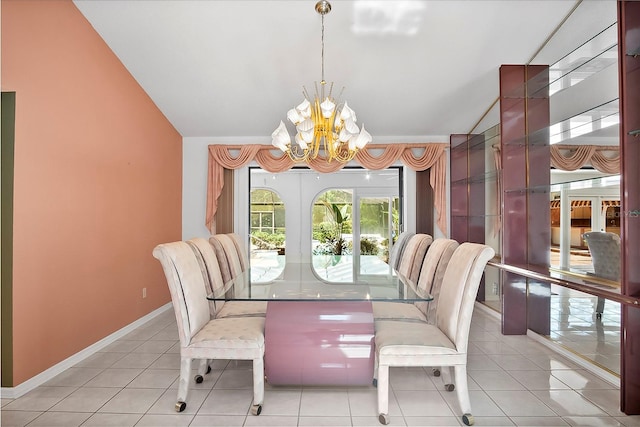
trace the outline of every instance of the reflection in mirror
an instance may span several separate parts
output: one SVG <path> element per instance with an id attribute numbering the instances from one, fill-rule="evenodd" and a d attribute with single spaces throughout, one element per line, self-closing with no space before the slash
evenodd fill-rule
<path id="1" fill-rule="evenodd" d="M 621 288 L 613 268 L 600 269 L 595 247 L 585 240 L 585 233 L 594 232 L 615 242 L 620 233 L 620 180 L 617 19 L 616 2 L 577 2 L 576 7 L 526 65 L 549 65 L 549 74 L 540 73 L 512 93 L 501 94 L 501 99 L 518 98 L 525 94 L 534 119 L 539 111 L 535 106 L 549 106 L 548 126 L 541 129 L 537 122 L 528 123 L 526 138 L 507 145 L 500 143 L 500 134 L 495 135 L 498 144 L 472 147 L 483 151 L 485 176 L 451 181 L 451 195 L 458 189 L 465 190 L 477 181 L 484 183 L 485 241 L 502 249 L 501 223 L 504 210 L 502 164 L 498 164 L 511 146 L 524 145 L 534 149 L 549 147 L 550 165 L 529 163 L 529 167 L 541 172 L 549 168 L 549 185 L 526 187 L 518 191 L 549 195 L 551 252 L 546 265 L 534 265 L 546 273 L 551 266 L 551 275 L 583 286 L 615 292 Z M 583 366 L 597 365 L 610 374 L 620 376 L 620 303 L 557 284 L 551 283 L 549 289 L 549 333 L 546 337 Z M 501 312 L 506 305 L 502 271 L 490 266 L 485 270 L 484 305 Z M 502 116 L 496 101 L 469 133 L 491 128 Z M 614 250 L 607 249 L 606 267 L 620 267 Z M 547 236 L 544 230 L 537 228 L 528 232 Z M 493 161 L 494 146 L 500 150 Z M 451 151 L 452 159 L 457 154 L 454 146 Z M 452 203 L 452 224 L 456 220 Z M 474 155 L 470 147 L 467 155 Z M 494 169 L 496 180 L 491 179 Z"/>
<path id="2" fill-rule="evenodd" d="M 619 175 L 612 175 L 600 177 L 589 177 L 589 175 L 596 175 L 599 171 L 587 171 L 581 170 L 568 173 L 560 171 L 552 171 L 551 203 L 550 201 L 552 238 L 551 253 L 551 267 L 578 273 L 601 276 L 600 272 L 596 269 L 592 255 L 592 250 L 585 239 L 584 234 L 595 231 L 620 235 L 620 180 Z M 605 279 L 618 281 L 618 278 L 602 277 Z M 564 181 L 570 173 L 572 181 Z M 582 175 L 583 180 L 574 180 Z M 619 257 L 611 257 L 612 260 Z"/>
<path id="3" fill-rule="evenodd" d="M 621 309 L 620 304 L 614 301 L 601 301 L 604 305 L 604 312 L 597 318 L 595 314 L 600 301 L 595 296 L 557 285 L 551 284 L 551 290 L 550 339 L 566 349 L 582 358 L 589 360 L 596 365 L 618 377 L 620 373 L 620 350 L 621 330 L 620 325 Z M 565 369 L 560 366 L 555 369 Z"/>
<path id="4" fill-rule="evenodd" d="M 615 21 L 599 32 L 592 37 L 549 67 L 550 86 L 549 91 L 550 96 L 563 89 L 573 86 L 590 77 L 602 71 L 608 67 L 617 65 L 617 27 Z"/>
<path id="5" fill-rule="evenodd" d="M 619 183 L 619 116 L 617 62 L 617 26 L 615 21 L 595 29 L 569 52 L 549 66 L 550 77 L 549 96 L 551 125 L 548 132 L 551 155 L 551 187 L 550 191 L 551 241 L 550 266 L 571 273 L 597 275 L 590 250 L 583 236 L 587 232 L 596 231 L 620 233 L 619 205 L 620 196 Z M 590 11 L 585 7 L 579 9 L 574 20 L 577 24 L 579 16 L 584 16 Z M 572 23 L 570 19 L 564 31 L 570 32 Z M 540 56 L 544 58 L 547 53 L 541 52 Z"/>
<path id="6" fill-rule="evenodd" d="M 581 2 L 576 9 L 532 63 L 551 64 L 549 70 L 551 83 L 549 87 L 550 127 L 548 132 L 551 158 L 550 172 L 551 268 L 574 275 L 576 281 L 596 286 L 605 285 L 609 291 L 619 289 L 620 285 L 616 275 L 607 273 L 619 269 L 619 249 L 607 247 L 604 262 L 608 267 L 602 270 L 601 245 L 594 245 L 589 233 L 595 232 L 597 237 L 604 237 L 614 244 L 620 233 L 620 183 L 617 19 L 615 2 Z M 620 303 L 564 287 L 551 284 L 550 331 L 548 338 L 565 349 L 617 376 L 620 372 Z M 557 57 L 553 47 L 564 46 L 569 48 Z"/>

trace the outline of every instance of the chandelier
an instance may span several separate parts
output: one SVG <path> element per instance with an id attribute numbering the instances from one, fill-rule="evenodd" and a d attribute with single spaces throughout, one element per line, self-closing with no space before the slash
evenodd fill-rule
<path id="1" fill-rule="evenodd" d="M 272 145 L 283 151 L 295 162 L 307 162 L 316 158 L 322 150 L 328 163 L 334 159 L 341 162 L 347 162 L 353 159 L 358 151 L 373 139 L 363 126 L 361 130 L 356 123 L 356 113 L 346 104 L 339 101 L 342 91 L 337 99 L 333 97 L 333 82 L 328 85 L 324 78 L 324 16 L 331 11 L 331 4 L 327 0 L 322 0 L 315 4 L 315 11 L 320 14 L 322 22 L 321 45 L 321 80 L 319 85 L 315 83 L 315 94 L 311 98 L 303 85 L 303 92 L 304 100 L 296 107 L 288 111 L 287 118 L 296 127 L 296 134 L 293 143 L 283 120 L 272 134 Z"/>

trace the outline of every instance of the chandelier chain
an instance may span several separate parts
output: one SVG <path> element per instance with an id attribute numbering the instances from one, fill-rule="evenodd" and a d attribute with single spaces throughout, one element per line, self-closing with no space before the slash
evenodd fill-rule
<path id="1" fill-rule="evenodd" d="M 324 70 L 324 14 L 321 14 L 321 84 L 325 85 Z"/>

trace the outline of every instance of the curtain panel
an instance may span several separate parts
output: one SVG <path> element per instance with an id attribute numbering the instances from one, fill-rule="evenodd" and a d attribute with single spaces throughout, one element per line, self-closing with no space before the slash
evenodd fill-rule
<path id="1" fill-rule="evenodd" d="M 399 160 L 405 165 L 415 171 L 431 169 L 430 184 L 434 191 L 434 203 L 437 213 L 436 224 L 446 236 L 447 234 L 446 201 L 446 149 L 449 143 L 394 143 L 392 144 L 370 144 L 356 154 L 354 161 L 371 170 L 379 170 L 387 168 Z M 217 144 L 208 146 L 207 210 L 205 224 L 211 233 L 215 235 L 215 217 L 218 206 L 218 201 L 224 185 L 223 169 L 240 169 L 254 160 L 263 169 L 271 173 L 277 173 L 289 170 L 296 164 L 287 155 L 279 151 L 274 155 L 274 147 L 270 145 L 251 144 L 247 145 L 226 145 Z M 317 158 L 307 163 L 310 168 L 321 173 L 335 172 L 347 165 L 336 161 L 329 163 L 320 154 Z"/>

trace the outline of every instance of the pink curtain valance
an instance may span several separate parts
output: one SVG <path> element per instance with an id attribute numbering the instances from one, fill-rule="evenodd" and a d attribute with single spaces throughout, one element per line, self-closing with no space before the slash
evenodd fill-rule
<path id="1" fill-rule="evenodd" d="M 577 170 L 586 164 L 590 164 L 597 170 L 604 173 L 620 173 L 620 154 L 618 146 L 579 145 L 557 144 L 550 146 L 551 161 L 551 165 L 556 168 L 561 170 L 570 171 Z"/>
<path id="2" fill-rule="evenodd" d="M 365 168 L 372 170 L 379 170 L 387 168 L 399 160 L 412 169 L 416 171 L 431 169 L 430 184 L 434 191 L 434 203 L 437 213 L 437 226 L 447 235 L 446 204 L 446 157 L 445 150 L 449 145 L 445 143 L 429 143 L 419 144 L 395 143 L 393 144 L 371 144 L 358 152 L 354 160 Z M 274 155 L 274 147 L 270 145 L 250 144 L 252 145 L 209 145 L 208 168 L 206 224 L 211 233 L 215 233 L 215 216 L 218 206 L 218 199 L 224 186 L 223 169 L 240 169 L 255 160 L 262 169 L 272 173 L 284 172 L 296 165 L 287 155 L 280 152 Z M 313 170 L 323 173 L 331 173 L 339 170 L 346 165 L 339 162 L 328 163 L 325 158 L 319 156 L 307 164 Z"/>

